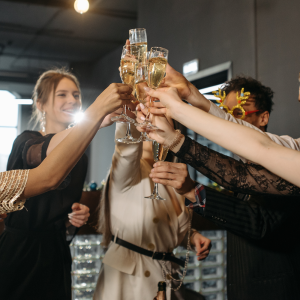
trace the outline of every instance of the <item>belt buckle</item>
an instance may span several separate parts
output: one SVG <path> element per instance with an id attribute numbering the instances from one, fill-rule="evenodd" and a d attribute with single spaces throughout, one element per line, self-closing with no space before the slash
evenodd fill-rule
<path id="1" fill-rule="evenodd" d="M 165 260 L 166 253 L 164 252 L 163 251 L 163 256 L 161 260 Z"/>

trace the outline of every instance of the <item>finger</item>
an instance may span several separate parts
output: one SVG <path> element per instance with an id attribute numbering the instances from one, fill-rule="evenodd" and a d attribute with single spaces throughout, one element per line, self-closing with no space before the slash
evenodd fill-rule
<path id="1" fill-rule="evenodd" d="M 167 172 L 177 174 L 182 174 L 184 177 L 187 173 L 187 169 L 185 164 L 175 163 L 169 162 L 165 162 L 165 164 L 161 164 L 155 163 L 153 166 L 153 170 L 152 168 L 151 172 Z"/>
<path id="2" fill-rule="evenodd" d="M 112 113 L 113 114 L 119 115 L 120 114 L 123 112 L 123 108 L 118 108 L 117 110 Z"/>
<path id="3" fill-rule="evenodd" d="M 175 182 L 172 180 L 164 179 L 152 178 L 153 182 L 161 184 L 166 186 L 170 186 L 176 188 L 176 182 Z"/>
<path id="4" fill-rule="evenodd" d="M 131 94 L 133 89 L 132 88 L 131 86 L 124 84 L 118 84 L 118 93 L 123 94 L 121 93 Z"/>
<path id="5" fill-rule="evenodd" d="M 83 205 L 79 208 L 81 209 L 74 210 L 71 214 L 68 215 L 81 215 L 85 214 L 89 212 L 89 208 L 87 206 Z"/>
<path id="6" fill-rule="evenodd" d="M 200 255 L 197 259 L 199 261 L 206 259 L 209 254 L 210 253 L 208 253 L 204 255 Z"/>
<path id="7" fill-rule="evenodd" d="M 144 104 L 148 107 L 162 108 L 166 108 L 165 107 L 161 102 L 151 102 L 151 103 L 148 101 Z"/>
<path id="8" fill-rule="evenodd" d="M 204 251 L 203 253 L 199 254 L 196 255 L 199 257 L 207 257 L 209 254 L 209 250 Z"/>
<path id="9" fill-rule="evenodd" d="M 137 114 L 137 118 L 143 120 L 144 120 L 147 114 L 144 113 L 144 111 L 138 111 Z"/>
<path id="10" fill-rule="evenodd" d="M 131 94 L 122 93 L 124 94 L 120 94 L 116 96 L 120 98 L 118 99 L 125 100 L 130 100 L 130 103 L 132 99 L 133 101 L 133 95 Z"/>
<path id="11" fill-rule="evenodd" d="M 72 210 L 74 211 L 82 209 L 80 207 L 80 203 L 74 203 L 72 206 Z"/>
<path id="12" fill-rule="evenodd" d="M 152 97 L 160 99 L 159 98 L 160 94 L 161 93 L 156 90 L 154 90 L 148 87 L 145 87 L 144 90 L 146 91 L 147 95 L 151 96 Z"/>
<path id="13" fill-rule="evenodd" d="M 211 247 L 211 240 L 210 239 L 206 239 L 204 243 L 202 243 L 203 245 L 202 244 L 202 249 L 209 250 Z"/>
<path id="14" fill-rule="evenodd" d="M 130 50 L 130 43 L 129 39 L 127 39 L 125 45 L 127 46 L 126 49 L 129 50 Z"/>
<path id="15" fill-rule="evenodd" d="M 170 167 L 177 167 L 178 165 L 178 168 L 181 168 L 183 164 L 184 165 L 186 164 L 179 163 L 175 163 L 163 161 L 159 161 L 155 163 L 154 162 L 153 167 L 157 168 L 158 167 L 165 167 L 163 166 Z"/>
<path id="16" fill-rule="evenodd" d="M 165 108 L 156 108 L 150 107 L 149 110 L 150 113 L 156 115 L 163 115 L 167 114 L 167 109 Z"/>
<path id="17" fill-rule="evenodd" d="M 84 224 L 70 220 L 69 222 L 74 226 L 79 228 L 80 227 Z"/>
<path id="18" fill-rule="evenodd" d="M 83 215 L 75 215 L 69 216 L 70 221 L 71 220 L 80 221 L 88 219 L 90 215 L 91 214 L 87 213 Z"/>
<path id="19" fill-rule="evenodd" d="M 127 106 L 127 108 L 128 108 L 132 111 L 136 111 L 136 104 L 131 101 Z"/>
<path id="20" fill-rule="evenodd" d="M 166 172 L 158 172 L 160 173 L 155 172 L 151 172 L 149 175 L 149 177 L 157 179 L 164 179 L 180 181 L 183 177 L 181 176 L 175 175 L 177 174 Z"/>

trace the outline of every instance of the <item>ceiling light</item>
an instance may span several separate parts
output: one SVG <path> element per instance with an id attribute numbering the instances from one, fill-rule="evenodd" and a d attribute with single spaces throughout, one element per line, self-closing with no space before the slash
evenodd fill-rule
<path id="1" fill-rule="evenodd" d="M 88 11 L 89 7 L 89 1 L 87 0 L 76 0 L 74 4 L 74 7 L 75 11 L 81 14 L 82 14 Z"/>

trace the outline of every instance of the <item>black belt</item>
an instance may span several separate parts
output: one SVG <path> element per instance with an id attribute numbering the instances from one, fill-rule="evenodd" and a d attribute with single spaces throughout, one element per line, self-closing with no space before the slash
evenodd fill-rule
<path id="1" fill-rule="evenodd" d="M 158 252 L 150 251 L 130 243 L 117 237 L 116 241 L 114 236 L 112 234 L 112 241 L 128 249 L 138 253 L 152 258 L 152 259 L 168 261 L 174 262 L 182 267 L 184 267 L 185 263 L 184 261 L 180 259 L 175 257 L 171 251 L 170 253 L 164 252 Z"/>

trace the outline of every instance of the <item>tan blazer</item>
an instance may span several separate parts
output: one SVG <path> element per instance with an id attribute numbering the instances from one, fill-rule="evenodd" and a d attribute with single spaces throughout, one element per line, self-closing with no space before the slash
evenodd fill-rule
<path id="1" fill-rule="evenodd" d="M 188 230 L 188 213 L 184 203 L 184 198 L 175 192 L 183 212 L 177 216 L 166 187 L 159 184 L 159 194 L 168 200 L 160 201 L 143 198 L 152 194 L 154 185 L 149 176 L 152 166 L 142 158 L 142 143 L 132 144 L 125 144 L 116 142 L 110 175 L 109 192 L 112 234 L 131 243 L 152 251 L 171 251 L 181 243 Z M 136 293 L 138 293 L 139 285 L 145 285 L 140 287 L 144 291 L 154 291 L 154 295 L 149 295 L 151 299 L 155 296 L 158 281 L 163 280 L 160 263 L 156 261 L 111 242 L 103 260 L 104 266 L 101 271 L 94 299 L 126 299 L 123 283 L 128 279 L 123 276 L 131 275 L 137 280 L 134 284 Z M 116 138 L 123 137 L 126 132 L 126 124 L 116 124 Z M 122 294 L 112 294 L 118 291 L 108 291 L 113 287 L 123 290 Z M 134 127 L 131 131 L 136 138 L 140 135 Z M 109 283 L 104 283 L 109 273 L 110 279 Z M 102 297 L 96 297 L 97 293 L 101 293 Z M 112 272 L 122 272 L 117 275 Z"/>

